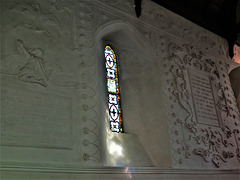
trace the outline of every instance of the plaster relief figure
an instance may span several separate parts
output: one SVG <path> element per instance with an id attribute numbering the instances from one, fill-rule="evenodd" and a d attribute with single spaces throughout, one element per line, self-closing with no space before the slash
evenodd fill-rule
<path id="1" fill-rule="evenodd" d="M 3 57 L 2 61 L 1 72 L 2 74 L 11 75 L 17 76 L 20 81 L 29 83 L 38 84 L 44 87 L 48 86 L 49 82 L 58 86 L 63 87 L 73 87 L 78 88 L 79 86 L 79 82 L 77 81 L 71 80 L 67 80 L 65 76 L 64 75 L 62 68 L 57 65 L 54 63 L 49 62 L 43 58 L 44 52 L 41 48 L 26 48 L 23 41 L 19 39 L 16 40 L 17 48 L 20 54 L 14 54 Z"/>
<path id="2" fill-rule="evenodd" d="M 24 45 L 23 41 L 18 39 L 17 41 L 18 49 L 20 52 L 25 62 L 25 64 L 19 69 L 18 74 L 18 79 L 25 82 L 36 83 L 41 85 L 45 87 L 47 86 L 46 81 L 47 80 L 46 71 L 44 67 L 43 50 L 42 50 L 39 48 L 28 50 L 24 47 Z"/>
<path id="3" fill-rule="evenodd" d="M 19 4 L 15 4 L 10 10 L 19 13 L 21 13 L 34 21 L 34 24 L 24 24 L 23 26 L 34 29 L 35 30 L 38 32 L 46 32 L 49 38 L 54 39 L 54 37 L 50 30 L 54 25 L 58 31 L 62 31 L 61 25 L 59 21 L 56 16 L 52 13 L 44 13 L 41 9 L 39 4 L 35 3 L 26 4 L 18 3 Z"/>

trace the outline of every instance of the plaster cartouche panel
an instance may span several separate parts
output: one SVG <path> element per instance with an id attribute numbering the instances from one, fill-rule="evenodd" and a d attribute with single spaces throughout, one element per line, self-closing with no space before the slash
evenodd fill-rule
<path id="1" fill-rule="evenodd" d="M 169 115 L 169 126 L 171 134 L 173 153 L 173 158 L 175 162 L 175 167 L 189 167 L 202 168 L 206 167 L 211 168 L 235 168 L 239 167 L 239 116 L 234 99 L 227 73 L 226 62 L 223 58 L 212 56 L 188 44 L 181 44 L 181 42 L 174 40 L 175 43 L 169 43 L 168 51 L 169 53 L 162 67 L 162 73 L 163 80 L 168 84 L 163 88 L 165 89 L 166 101 L 165 100 Z"/>
<path id="2" fill-rule="evenodd" d="M 1 1 L 1 45 L 2 49 L 1 54 L 1 100 L 2 110 L 1 128 L 2 162 L 21 162 L 63 164 L 74 164 L 95 165 L 101 163 L 98 135 L 97 111 L 96 106 L 95 99 L 97 95 L 94 88 L 95 64 L 94 52 L 89 48 L 93 46 L 94 23 L 92 20 L 92 7 L 87 2 L 65 1 Z"/>
<path id="3" fill-rule="evenodd" d="M 164 97 L 164 101 L 168 115 L 169 130 L 172 149 L 172 154 L 173 166 L 179 168 L 239 168 L 239 114 L 228 77 L 228 71 L 232 64 L 228 56 L 227 45 L 225 40 L 182 18 L 161 7 L 152 7 L 148 1 L 143 1 L 143 17 L 150 20 L 149 17 L 157 18 L 163 20 L 152 23 L 146 24 L 146 27 L 151 26 L 152 31 L 147 31 L 147 28 L 139 28 L 146 40 L 156 51 L 156 55 L 158 58 L 159 71 L 163 85 Z M 152 16 L 148 16 L 150 10 Z"/>

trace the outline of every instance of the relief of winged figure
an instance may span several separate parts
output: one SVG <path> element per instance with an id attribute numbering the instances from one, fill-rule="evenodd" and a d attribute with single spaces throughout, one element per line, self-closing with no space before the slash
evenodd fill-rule
<path id="1" fill-rule="evenodd" d="M 25 62 L 20 67 L 17 72 L 18 80 L 25 82 L 37 84 L 46 87 L 48 86 L 49 82 L 58 86 L 65 87 L 73 87 L 78 88 L 79 84 L 79 82 L 74 80 L 62 80 L 62 75 L 63 71 L 61 67 L 60 67 L 54 63 L 49 62 L 43 58 L 44 52 L 42 49 L 38 48 L 26 48 L 23 41 L 17 38 L 16 42 L 18 47 L 17 48 L 20 53 L 22 58 Z"/>
<path id="2" fill-rule="evenodd" d="M 17 38 L 16 44 L 17 42 L 19 52 L 20 52 L 25 62 L 22 66 L 18 71 L 18 79 L 21 81 L 25 82 L 36 83 L 42 85 L 42 86 L 47 87 L 47 83 L 45 82 L 49 79 L 48 78 L 44 64 L 46 63 L 43 58 L 43 50 L 39 48 L 35 48 L 30 50 L 26 49 L 22 40 L 18 39 Z"/>
<path id="3" fill-rule="evenodd" d="M 53 39 L 53 34 L 51 33 L 53 26 L 57 28 L 60 33 L 62 30 L 62 28 L 60 22 L 56 16 L 52 13 L 46 13 L 42 11 L 40 5 L 36 3 L 18 3 L 16 4 L 10 8 L 10 10 L 19 13 L 21 13 L 34 21 L 34 25 L 30 24 L 25 24 L 26 27 L 32 28 L 37 31 L 40 32 L 42 31 L 47 33 L 48 36 Z"/>
<path id="4" fill-rule="evenodd" d="M 7 55 L 3 57 L 0 68 L 1 74 L 16 76 L 18 80 L 27 83 L 40 85 L 47 88 L 49 84 L 53 84 L 60 87 L 70 87 L 79 88 L 79 82 L 72 78 L 66 79 L 63 70 L 60 66 L 53 62 L 51 62 L 44 58 L 44 50 L 38 47 L 36 48 L 27 47 L 21 38 L 16 40 L 17 49 L 18 53 L 14 54 Z"/>

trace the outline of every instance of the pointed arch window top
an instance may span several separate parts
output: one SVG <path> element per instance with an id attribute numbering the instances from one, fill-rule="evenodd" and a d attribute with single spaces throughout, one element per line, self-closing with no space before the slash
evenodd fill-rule
<path id="1" fill-rule="evenodd" d="M 107 82 L 108 102 L 109 117 L 110 125 L 110 129 L 114 132 L 123 132 L 122 123 L 122 116 L 120 100 L 119 84 L 118 73 L 117 61 L 115 53 L 112 48 L 108 45 L 107 45 L 104 52 L 105 58 L 106 74 Z"/>

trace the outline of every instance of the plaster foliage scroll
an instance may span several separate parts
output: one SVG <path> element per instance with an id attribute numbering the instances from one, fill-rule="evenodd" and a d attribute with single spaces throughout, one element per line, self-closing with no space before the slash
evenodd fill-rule
<path id="1" fill-rule="evenodd" d="M 208 55 L 192 46 L 188 44 L 183 44 L 179 45 L 171 42 L 168 47 L 168 55 L 161 64 L 161 71 L 162 79 L 166 85 L 163 89 L 166 108 L 168 112 L 168 120 L 171 140 L 171 144 L 173 149 L 172 155 L 176 167 L 199 167 L 201 163 L 198 164 L 196 160 L 198 156 L 211 167 L 224 168 L 239 165 L 239 142 L 240 138 L 239 129 L 240 121 L 233 95 L 230 89 L 230 85 L 225 66 L 224 61 L 220 60 L 217 62 L 213 57 Z"/>
<path id="2" fill-rule="evenodd" d="M 152 2 L 147 1 L 143 1 L 142 4 L 142 13 L 141 17 L 143 21 L 155 26 L 155 27 L 159 28 L 159 29 L 164 31 L 168 31 L 172 28 L 173 22 L 171 18 L 172 18 L 169 14 L 169 12 L 165 9 L 160 6 L 155 4 Z"/>
<path id="3" fill-rule="evenodd" d="M 62 87 L 73 87 L 78 88 L 79 82 L 74 74 L 65 71 L 60 62 L 64 61 L 65 55 L 76 56 L 71 51 L 65 49 L 65 54 L 58 53 L 59 49 L 65 48 L 64 43 L 68 42 L 71 38 L 70 36 L 62 36 L 68 30 L 65 26 L 64 20 L 60 21 L 61 17 L 66 15 L 65 11 L 68 8 L 63 7 L 61 12 L 59 6 L 56 10 L 53 5 L 46 8 L 46 4 L 36 1 L 27 2 L 19 1 L 18 3 L 12 4 L 5 11 L 8 17 L 17 16 L 14 22 L 9 23 L 8 25 L 4 26 L 3 32 L 7 34 L 3 40 L 3 42 L 7 42 L 6 47 L 3 51 L 1 73 L 14 76 L 20 81 L 33 84 L 38 84 L 41 86 L 46 87 L 50 84 Z M 8 52 L 8 49 L 13 49 L 12 52 Z M 70 20 L 70 28 L 72 22 Z M 12 47 L 8 46 L 12 43 Z M 55 56 L 53 52 L 57 52 Z M 28 42 L 30 38 L 32 41 Z"/>
<path id="4" fill-rule="evenodd" d="M 199 29 L 195 28 L 198 30 L 193 30 L 194 32 L 195 39 L 197 43 L 196 44 L 199 48 L 203 48 L 203 51 L 209 54 L 216 55 L 220 56 L 221 57 L 229 58 L 228 53 L 228 44 L 226 40 L 211 33 L 204 29 L 200 28 Z"/>
<path id="5" fill-rule="evenodd" d="M 191 44 L 205 52 L 209 54 L 216 55 L 222 57 L 224 56 L 228 58 L 228 47 L 227 43 L 223 38 L 219 37 L 205 29 L 194 24 L 187 20 L 182 18 L 183 17 L 178 17 L 178 19 L 173 23 L 174 28 L 173 28 L 171 33 L 176 35 L 178 37 L 185 40 L 189 43 L 191 42 Z"/>
<path id="6" fill-rule="evenodd" d="M 25 23 L 21 24 L 22 27 L 26 27 L 27 28 L 32 29 L 38 32 L 44 32 L 50 39 L 54 39 L 53 31 L 52 33 L 50 29 L 52 25 L 53 27 L 54 25 L 54 29 L 60 32 L 62 31 L 61 23 L 54 13 L 50 12 L 46 12 L 42 10 L 42 8 L 40 4 L 35 2 L 29 3 L 20 2 L 13 5 L 10 9 L 10 11 L 15 12 L 20 15 L 25 17 L 31 19 L 33 23 L 29 24 L 30 23 Z"/>
<path id="7" fill-rule="evenodd" d="M 81 50 L 80 49 L 77 37 L 78 35 L 77 19 L 78 19 L 77 13 L 75 9 L 76 3 L 75 1 L 69 0 L 50 0 L 49 2 L 51 5 L 51 9 L 52 9 L 57 12 L 60 13 L 64 14 L 67 18 L 68 16 L 69 25 L 70 29 L 69 30 L 70 33 L 71 49 L 77 52 Z"/>
<path id="8" fill-rule="evenodd" d="M 158 28 L 158 31 L 164 33 L 171 34 L 171 36 L 175 36 L 176 38 L 180 38 L 189 43 L 190 42 L 200 49 L 203 48 L 204 51 L 210 53 L 208 54 L 213 54 L 223 56 L 227 56 L 228 52 L 227 51 L 227 45 L 226 41 L 222 38 L 217 36 L 203 28 L 172 12 L 160 6 L 159 6 L 152 2 L 148 1 L 143 1 L 142 10 L 142 14 L 141 16 L 142 20 L 151 26 Z"/>

